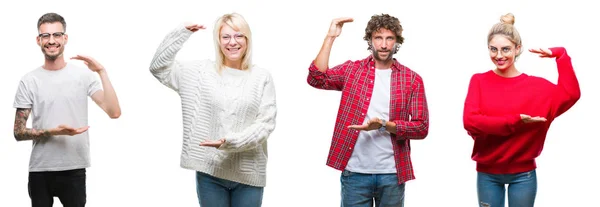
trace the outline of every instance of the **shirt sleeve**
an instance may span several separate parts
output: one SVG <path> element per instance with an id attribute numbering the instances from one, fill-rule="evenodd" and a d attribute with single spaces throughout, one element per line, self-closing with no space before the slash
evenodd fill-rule
<path id="1" fill-rule="evenodd" d="M 344 86 L 346 78 L 346 72 L 353 67 L 354 64 L 355 63 L 349 60 L 341 64 L 336 66 L 332 68 L 328 68 L 325 72 L 320 72 L 314 63 L 314 61 L 310 63 L 309 69 L 309 73 L 307 79 L 308 84 L 313 87 L 318 89 L 331 90 L 336 90 L 341 91 Z"/>
<path id="2" fill-rule="evenodd" d="M 276 118 L 277 112 L 275 87 L 271 76 L 269 74 L 267 80 L 265 83 L 257 117 L 252 124 L 241 132 L 234 133 L 230 133 L 225 137 L 226 141 L 219 149 L 232 152 L 239 152 L 253 149 L 262 144 L 266 141 L 274 130 L 276 125 Z"/>
<path id="3" fill-rule="evenodd" d="M 16 93 L 13 105 L 16 108 L 32 108 L 33 102 L 33 94 L 31 90 L 30 89 L 31 87 L 27 85 L 27 81 L 23 78 L 20 82 L 18 87 Z"/>
<path id="4" fill-rule="evenodd" d="M 467 95 L 465 100 L 463 114 L 463 125 L 468 134 L 474 138 L 490 135 L 501 136 L 507 136 L 515 132 L 518 127 L 520 126 L 521 122 L 520 114 L 509 114 L 502 116 L 491 116 L 483 114 L 480 109 L 480 81 L 477 74 L 474 74 L 471 78 Z"/>
<path id="5" fill-rule="evenodd" d="M 99 79 L 98 75 L 95 74 L 97 73 L 91 72 L 88 73 L 88 81 L 89 79 L 88 87 L 88 91 L 87 89 L 88 95 L 90 97 L 95 93 L 103 89 L 102 86 L 101 82 Z"/>
<path id="6" fill-rule="evenodd" d="M 561 47 L 550 48 L 552 54 L 556 59 L 557 68 L 558 72 L 558 81 L 554 88 L 553 93 L 553 100 L 551 112 L 552 112 L 554 118 L 559 116 L 571 108 L 581 98 L 581 93 L 579 83 L 571 62 L 571 57 L 567 53 L 565 48 Z"/>

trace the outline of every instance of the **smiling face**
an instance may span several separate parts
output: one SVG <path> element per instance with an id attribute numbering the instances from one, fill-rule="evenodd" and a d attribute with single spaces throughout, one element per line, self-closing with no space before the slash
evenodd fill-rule
<path id="1" fill-rule="evenodd" d="M 492 61 L 496 66 L 498 70 L 502 70 L 503 71 L 510 68 L 514 67 L 514 63 L 516 58 L 519 53 L 521 48 L 504 36 L 502 35 L 494 35 L 492 39 L 489 42 L 488 46 L 490 57 Z"/>
<path id="2" fill-rule="evenodd" d="M 234 65 L 241 65 L 242 60 L 245 54 L 247 47 L 247 41 L 246 36 L 242 33 L 233 29 L 233 28 L 226 24 L 221 27 L 220 34 L 220 49 L 224 57 L 224 64 L 230 67 Z"/>
<path id="3" fill-rule="evenodd" d="M 51 23 L 44 23 L 40 25 L 39 30 L 39 34 L 36 39 L 37 43 L 40 47 L 46 59 L 54 61 L 63 54 L 64 50 L 64 46 L 66 45 L 68 39 L 68 35 L 64 34 L 64 28 L 61 22 L 53 22 Z"/>

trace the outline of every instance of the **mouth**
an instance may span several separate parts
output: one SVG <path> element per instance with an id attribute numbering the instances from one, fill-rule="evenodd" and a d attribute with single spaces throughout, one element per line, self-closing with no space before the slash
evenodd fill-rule
<path id="1" fill-rule="evenodd" d="M 227 48 L 226 50 L 233 53 L 239 52 L 240 48 L 238 47 L 236 48 Z"/>
<path id="2" fill-rule="evenodd" d="M 496 59 L 496 63 L 499 65 L 503 65 L 508 61 L 505 59 Z"/>
<path id="3" fill-rule="evenodd" d="M 43 48 L 45 48 L 49 51 L 57 51 L 59 47 L 59 45 L 47 45 Z"/>

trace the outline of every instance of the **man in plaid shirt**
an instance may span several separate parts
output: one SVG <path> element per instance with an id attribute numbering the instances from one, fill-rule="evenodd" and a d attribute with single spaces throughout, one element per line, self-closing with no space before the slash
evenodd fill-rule
<path id="1" fill-rule="evenodd" d="M 333 20 L 319 54 L 309 67 L 308 84 L 318 89 L 343 91 L 328 158 L 327 165 L 341 171 L 341 207 L 372 206 L 374 201 L 377 206 L 403 206 L 405 182 L 415 179 L 410 158 L 410 139 L 424 139 L 428 133 L 429 123 L 428 110 L 423 80 L 418 74 L 398 62 L 393 56 L 403 42 L 402 27 L 398 19 L 387 14 L 372 16 L 365 30 L 364 40 L 368 42 L 368 49 L 372 54 L 365 59 L 354 61 L 349 60 L 332 68 L 328 64 L 331 49 L 334 41 L 340 34 L 344 23 L 353 22 L 353 18 L 338 18 Z"/>

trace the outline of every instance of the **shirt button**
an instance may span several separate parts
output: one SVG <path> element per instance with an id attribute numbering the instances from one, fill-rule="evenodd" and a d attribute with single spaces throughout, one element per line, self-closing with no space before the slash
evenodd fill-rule
<path id="1" fill-rule="evenodd" d="M 369 100 L 371 98 L 366 98 L 366 100 Z"/>
<path id="2" fill-rule="evenodd" d="M 366 114 L 362 113 L 363 116 Z"/>

